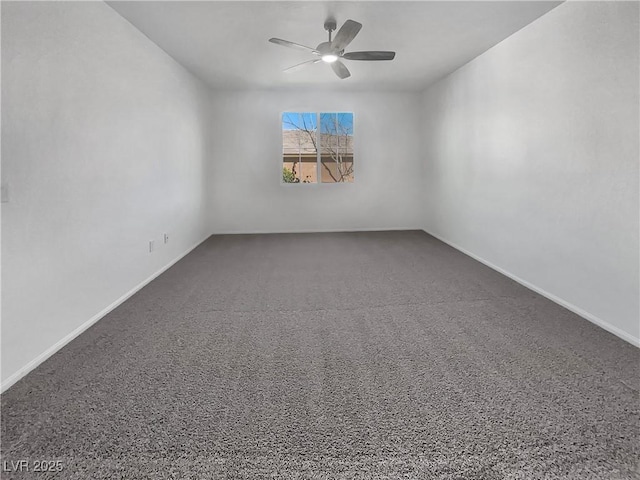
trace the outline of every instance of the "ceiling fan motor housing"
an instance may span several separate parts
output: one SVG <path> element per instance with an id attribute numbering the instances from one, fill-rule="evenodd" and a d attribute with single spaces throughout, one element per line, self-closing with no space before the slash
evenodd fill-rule
<path id="1" fill-rule="evenodd" d="M 331 42 L 323 42 L 318 45 L 316 49 L 320 54 L 320 55 L 335 54 L 336 52 L 332 49 L 331 44 Z"/>

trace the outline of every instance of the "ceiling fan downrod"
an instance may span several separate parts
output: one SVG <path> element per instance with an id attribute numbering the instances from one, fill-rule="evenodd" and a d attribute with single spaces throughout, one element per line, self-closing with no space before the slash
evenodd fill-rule
<path id="1" fill-rule="evenodd" d="M 329 43 L 331 43 L 332 39 L 332 32 L 336 30 L 337 26 L 335 19 L 331 18 L 330 18 L 325 21 L 324 25 L 324 29 L 329 32 Z"/>

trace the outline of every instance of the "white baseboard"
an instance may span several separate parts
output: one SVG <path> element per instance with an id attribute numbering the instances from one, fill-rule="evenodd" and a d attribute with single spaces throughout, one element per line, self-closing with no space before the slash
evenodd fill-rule
<path id="1" fill-rule="evenodd" d="M 64 337 L 17 371 L 8 377 L 0 386 L 0 392 L 4 392 L 19 380 L 25 376 L 63 347 L 77 337 L 94 324 L 113 310 L 119 306 L 136 293 L 175 264 L 192 251 L 206 239 L 206 238 L 193 246 L 129 291 Z"/>
<path id="2" fill-rule="evenodd" d="M 479 256 L 440 236 L 423 229 L 426 233 L 472 258 L 513 280 L 531 290 L 578 315 L 637 347 L 640 347 L 640 339 L 618 328 L 569 302 L 564 300 L 549 292 L 501 268 Z"/>
<path id="3" fill-rule="evenodd" d="M 231 230 L 214 232 L 212 235 L 246 235 L 269 234 L 286 234 L 309 233 L 339 233 L 362 232 L 404 231 L 425 231 L 420 227 L 380 227 L 378 228 L 353 228 L 331 229 L 312 229 L 290 230 Z"/>

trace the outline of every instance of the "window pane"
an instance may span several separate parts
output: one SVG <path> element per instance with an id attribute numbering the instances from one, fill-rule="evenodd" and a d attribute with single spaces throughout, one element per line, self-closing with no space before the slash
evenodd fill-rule
<path id="1" fill-rule="evenodd" d="M 283 169 L 283 183 L 317 183 L 317 149 L 316 144 L 317 122 L 317 113 L 310 113 L 285 112 L 282 116 Z"/>
<path id="2" fill-rule="evenodd" d="M 321 182 L 325 183 L 348 182 L 353 182 L 354 178 L 353 159 L 353 113 L 320 113 L 320 142 L 321 164 Z"/>

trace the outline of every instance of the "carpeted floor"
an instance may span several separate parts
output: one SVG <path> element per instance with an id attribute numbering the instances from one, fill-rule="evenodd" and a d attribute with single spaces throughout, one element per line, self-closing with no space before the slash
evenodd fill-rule
<path id="1" fill-rule="evenodd" d="M 2 395 L 2 460 L 60 460 L 63 471 L 58 474 L 4 472 L 3 478 L 124 479 L 168 478 L 273 479 L 638 479 L 640 350 L 419 231 L 362 233 L 214 236 Z"/>

